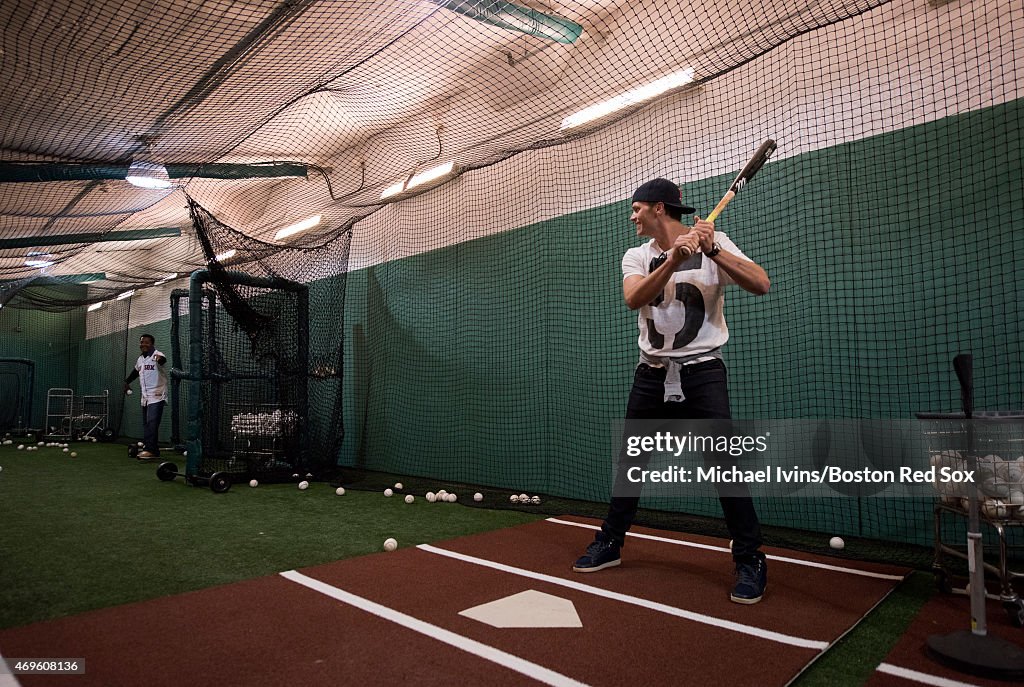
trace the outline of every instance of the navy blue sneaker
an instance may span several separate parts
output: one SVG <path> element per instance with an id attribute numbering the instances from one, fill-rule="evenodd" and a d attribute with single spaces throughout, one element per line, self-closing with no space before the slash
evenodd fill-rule
<path id="1" fill-rule="evenodd" d="M 766 562 L 760 558 L 755 558 L 751 561 L 745 562 L 737 562 L 735 570 L 736 582 L 730 596 L 731 601 L 748 605 L 758 603 L 763 597 L 767 583 L 767 569 Z"/>
<path id="2" fill-rule="evenodd" d="M 573 566 L 573 571 L 583 573 L 594 572 L 621 564 L 620 548 L 616 543 L 596 539 L 587 547 L 586 554 L 578 559 Z"/>

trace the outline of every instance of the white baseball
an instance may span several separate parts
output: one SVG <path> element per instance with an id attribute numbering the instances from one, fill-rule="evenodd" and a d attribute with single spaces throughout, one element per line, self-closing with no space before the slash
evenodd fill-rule
<path id="1" fill-rule="evenodd" d="M 396 550 L 398 545 L 397 541 L 393 538 L 389 538 L 385 540 L 383 547 L 385 551 L 391 552 Z"/>
<path id="2" fill-rule="evenodd" d="M 345 489 L 342 487 L 338 487 L 335 491 L 336 494 L 340 496 L 345 494 Z"/>
<path id="3" fill-rule="evenodd" d="M 393 490 L 390 488 L 386 488 L 383 493 L 387 497 L 391 497 L 393 494 Z"/>
<path id="4" fill-rule="evenodd" d="M 845 546 L 845 542 L 841 537 L 835 536 L 830 539 L 829 544 L 831 548 L 838 550 L 842 550 Z"/>
<path id="5" fill-rule="evenodd" d="M 309 482 L 304 480 L 300 482 L 299 481 L 298 486 L 299 490 L 306 490 L 309 486 Z"/>
<path id="6" fill-rule="evenodd" d="M 249 481 L 249 486 L 253 488 L 257 487 L 259 483 L 256 479 L 253 479 Z"/>
<path id="7" fill-rule="evenodd" d="M 483 495 L 478 492 L 474 494 L 474 501 L 479 502 L 483 500 Z"/>
<path id="8" fill-rule="evenodd" d="M 414 496 L 411 494 L 405 496 L 405 503 L 410 504 L 414 502 Z"/>

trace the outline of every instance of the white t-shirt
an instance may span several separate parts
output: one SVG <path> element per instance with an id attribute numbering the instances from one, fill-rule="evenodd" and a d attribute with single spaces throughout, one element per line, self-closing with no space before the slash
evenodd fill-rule
<path id="1" fill-rule="evenodd" d="M 166 358 L 163 353 L 155 349 L 149 357 L 139 355 L 135 367 L 139 374 L 140 394 L 140 400 L 142 407 L 152 403 L 167 400 L 167 374 L 165 370 L 165 365 L 158 364 L 156 360 L 158 356 Z"/>
<path id="2" fill-rule="evenodd" d="M 728 339 L 728 330 L 723 313 L 724 287 L 735 282 L 709 258 L 699 252 L 680 264 L 669 280 L 661 296 L 652 303 L 638 308 L 639 342 L 640 349 L 649 356 L 682 358 L 694 360 L 723 346 Z M 628 249 L 622 260 L 623 279 L 633 275 L 648 276 L 650 261 L 663 253 L 652 239 L 644 245 Z M 749 260 L 728 237 L 724 232 L 715 231 L 715 239 L 722 249 L 744 259 Z"/>

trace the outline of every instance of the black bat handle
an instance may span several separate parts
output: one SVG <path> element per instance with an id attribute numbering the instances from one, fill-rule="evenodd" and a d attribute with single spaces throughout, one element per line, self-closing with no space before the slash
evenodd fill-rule
<path id="1" fill-rule="evenodd" d="M 953 364 L 961 389 L 961 398 L 963 410 L 966 418 L 971 419 L 973 411 L 973 358 L 971 354 L 959 354 L 953 359 Z"/>

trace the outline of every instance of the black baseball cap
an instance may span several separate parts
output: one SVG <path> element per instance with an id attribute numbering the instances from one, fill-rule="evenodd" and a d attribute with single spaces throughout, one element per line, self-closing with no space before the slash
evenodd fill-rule
<path id="1" fill-rule="evenodd" d="M 668 206 L 679 207 L 684 214 L 691 214 L 695 212 L 695 208 L 683 204 L 679 187 L 669 179 L 657 178 L 643 184 L 633 193 L 632 202 L 643 202 L 654 203 L 661 202 Z"/>

